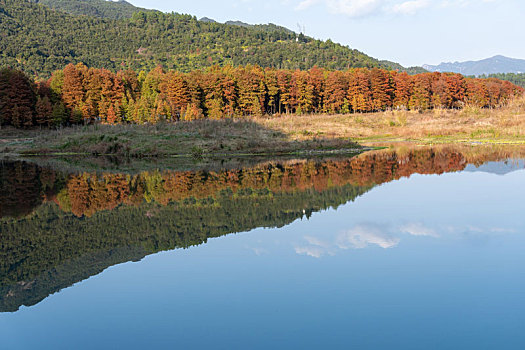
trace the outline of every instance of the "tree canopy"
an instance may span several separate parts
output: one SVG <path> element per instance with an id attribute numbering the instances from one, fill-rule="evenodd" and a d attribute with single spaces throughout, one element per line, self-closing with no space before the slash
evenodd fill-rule
<path id="1" fill-rule="evenodd" d="M 116 1 L 98 0 L 33 0 L 33 2 L 47 6 L 51 8 L 75 15 L 84 15 L 102 18 L 119 19 L 130 18 L 135 12 L 142 11 L 148 11 L 145 9 L 139 8 L 123 0 Z"/>
<path id="2" fill-rule="evenodd" d="M 499 73 L 497 74 L 491 74 L 487 76 L 485 75 L 480 76 L 480 78 L 493 78 L 508 81 L 518 86 L 525 88 L 525 73 Z"/>
<path id="3" fill-rule="evenodd" d="M 62 70 L 56 70 L 48 81 L 34 82 L 21 71 L 6 69 L 0 70 L 0 125 L 12 125 L 19 128 L 35 126 L 50 126 L 100 122 L 109 124 L 130 123 L 140 124 L 208 118 L 215 119 L 238 117 L 249 117 L 287 113 L 302 114 L 373 112 L 391 109 L 420 110 L 439 108 L 460 108 L 466 104 L 482 107 L 495 107 L 505 103 L 515 95 L 523 93 L 523 89 L 509 82 L 492 78 L 484 79 L 467 78 L 455 73 L 424 73 L 412 76 L 402 73 L 380 69 L 355 68 L 343 71 L 329 70 L 316 67 L 306 71 L 265 68 L 256 65 L 215 67 L 184 73 L 173 70 L 167 71 L 159 66 L 148 72 L 125 70 L 114 73 L 106 69 L 89 68 L 82 64 L 69 64 Z"/>

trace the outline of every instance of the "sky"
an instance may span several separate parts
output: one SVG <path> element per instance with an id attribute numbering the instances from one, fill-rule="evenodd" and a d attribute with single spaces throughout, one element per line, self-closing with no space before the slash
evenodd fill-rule
<path id="1" fill-rule="evenodd" d="M 482 59 L 498 55 L 525 59 L 525 45 L 522 45 L 525 31 L 525 22 L 522 17 L 525 12 L 525 1 L 521 0 L 264 0 L 224 0 L 220 1 L 198 0 L 187 1 L 175 0 L 127 0 L 133 4 L 140 7 L 157 9 L 166 12 L 176 12 L 211 18 L 217 21 L 238 20 L 253 24 L 273 23 L 284 26 L 295 31 L 304 30 L 306 35 L 319 39 L 328 39 L 359 50 L 376 58 L 394 61 L 407 66 Z"/>

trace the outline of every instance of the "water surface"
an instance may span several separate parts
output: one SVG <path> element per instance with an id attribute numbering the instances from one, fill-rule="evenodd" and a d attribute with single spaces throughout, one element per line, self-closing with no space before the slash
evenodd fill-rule
<path id="1" fill-rule="evenodd" d="M 3 162 L 0 172 L 0 333 L 4 348 L 76 349 L 107 348 L 262 348 L 453 349 L 522 349 L 525 345 L 525 283 L 524 166 L 521 150 L 481 149 L 474 147 L 420 147 L 413 149 L 375 151 L 346 159 L 272 161 L 246 167 L 177 171 L 159 169 L 133 173 L 65 171 L 28 162 Z"/>

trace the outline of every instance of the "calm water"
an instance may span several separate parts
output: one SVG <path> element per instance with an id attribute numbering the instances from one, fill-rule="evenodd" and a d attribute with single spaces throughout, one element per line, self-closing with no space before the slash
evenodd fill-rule
<path id="1" fill-rule="evenodd" d="M 350 159 L 272 162 L 242 168 L 207 171 L 151 171 L 137 173 L 58 171 L 54 167 L 18 162 L 3 162 L 0 172 L 0 336 L 2 349 L 137 349 L 158 347 L 188 349 L 283 348 L 428 349 L 525 349 L 525 185 L 525 163 L 519 159 L 525 152 L 470 148 L 455 149 L 447 147 L 376 151 Z"/>

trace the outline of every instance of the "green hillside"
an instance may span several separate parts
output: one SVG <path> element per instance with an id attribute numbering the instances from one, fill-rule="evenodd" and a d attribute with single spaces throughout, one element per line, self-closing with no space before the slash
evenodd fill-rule
<path id="1" fill-rule="evenodd" d="M 392 70 L 396 70 L 402 72 L 406 72 L 411 75 L 414 75 L 429 72 L 425 69 L 417 66 L 405 68 L 401 64 L 394 62 L 386 60 L 381 60 L 380 62 L 383 66 L 388 67 Z"/>
<path id="2" fill-rule="evenodd" d="M 33 0 L 33 2 L 64 12 L 74 15 L 81 15 L 112 19 L 130 19 L 135 12 L 157 12 L 159 11 L 137 7 L 123 0 L 116 1 L 104 0 Z M 251 28 L 264 31 L 276 31 L 274 30 L 284 31 L 293 34 L 293 31 L 281 26 L 273 24 L 260 24 L 254 25 L 238 21 L 228 21 L 224 24 Z M 198 20 L 204 22 L 218 23 L 215 20 L 205 17 Z"/>
<path id="3" fill-rule="evenodd" d="M 497 79 L 509 81 L 514 84 L 518 86 L 525 88 L 525 73 L 496 73 L 498 74 L 482 75 L 481 74 L 480 78 L 497 78 Z"/>
<path id="4" fill-rule="evenodd" d="M 116 1 L 98 0 L 34 0 L 32 1 L 49 7 L 55 9 L 75 15 L 84 15 L 105 18 L 117 19 L 130 18 L 134 13 L 146 9 L 139 8 L 123 0 Z"/>
<path id="5" fill-rule="evenodd" d="M 258 26 L 243 26 L 202 21 L 197 20 L 193 15 L 167 14 L 156 11 L 134 12 L 130 18 L 112 19 L 118 15 L 111 11 L 116 7 L 125 9 L 120 16 L 127 17 L 135 7 L 125 2 L 111 3 L 95 0 L 88 1 L 74 0 L 42 0 L 38 3 L 26 0 L 0 0 L 0 65 L 21 69 L 34 76 L 47 77 L 55 70 L 62 68 L 69 63 L 82 62 L 89 66 L 117 70 L 121 69 L 148 70 L 160 64 L 166 68 L 186 71 L 216 65 L 238 65 L 257 64 L 264 67 L 295 69 L 308 69 L 316 65 L 331 69 L 343 69 L 353 67 L 377 67 L 390 68 L 389 64 L 381 62 L 360 52 L 330 41 L 316 40 L 274 25 Z M 61 8 L 63 12 L 51 9 L 42 4 Z M 87 15 L 76 16 L 63 11 Z"/>

